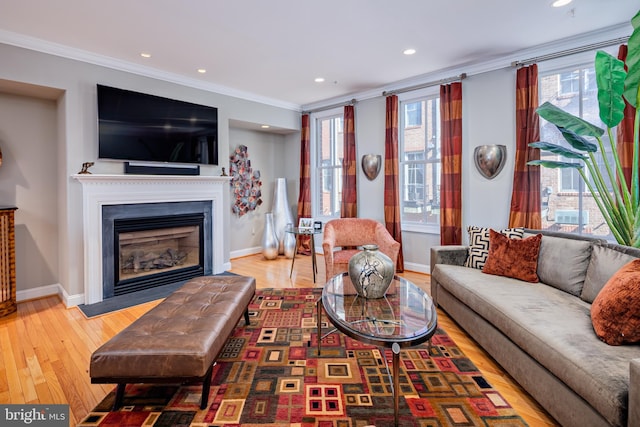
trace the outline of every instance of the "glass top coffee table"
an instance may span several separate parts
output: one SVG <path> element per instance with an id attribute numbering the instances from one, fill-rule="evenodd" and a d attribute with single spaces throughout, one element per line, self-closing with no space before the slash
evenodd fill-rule
<path id="1" fill-rule="evenodd" d="M 341 332 L 355 340 L 385 348 L 391 348 L 393 356 L 392 363 L 393 372 L 390 379 L 394 400 L 394 411 L 395 425 L 398 426 L 399 386 L 399 357 L 401 348 L 413 346 L 429 341 L 436 331 L 437 323 L 436 309 L 432 300 L 427 293 L 411 282 L 399 276 L 394 276 L 392 283 L 384 298 L 374 299 L 367 299 L 358 295 L 346 272 L 330 279 L 324 286 L 321 297 L 317 303 L 318 356 L 320 356 L 322 339 L 321 330 L 323 308 L 331 323 Z"/>

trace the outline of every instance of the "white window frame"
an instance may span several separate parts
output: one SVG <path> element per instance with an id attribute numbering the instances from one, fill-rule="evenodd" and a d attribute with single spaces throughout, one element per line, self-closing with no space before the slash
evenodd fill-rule
<path id="1" fill-rule="evenodd" d="M 318 220 L 324 223 L 330 220 L 341 217 L 339 212 L 337 215 L 324 215 L 322 212 L 318 203 L 319 191 L 319 176 L 320 170 L 318 162 L 319 154 L 318 140 L 319 128 L 319 124 L 322 120 L 339 117 L 344 121 L 344 109 L 340 107 L 310 114 L 311 127 L 310 132 L 310 143 L 311 147 L 310 160 L 311 163 L 310 168 L 311 202 L 313 220 Z"/>
<path id="2" fill-rule="evenodd" d="M 400 209 L 402 211 L 404 198 L 403 194 L 404 190 L 403 186 L 404 180 L 404 136 L 403 131 L 405 128 L 405 119 L 402 109 L 404 104 L 415 102 L 431 98 L 439 98 L 439 86 L 436 85 L 431 87 L 404 93 L 398 95 L 399 105 L 400 110 L 399 119 L 400 119 L 398 137 L 399 141 L 398 158 L 399 181 Z M 402 231 L 414 232 L 418 233 L 440 235 L 440 224 L 422 224 L 414 222 L 401 221 L 401 227 Z"/>
<path id="3" fill-rule="evenodd" d="M 595 51 L 589 51 L 574 55 L 571 55 L 553 60 L 545 61 L 539 64 L 539 79 L 550 74 L 561 74 L 577 68 L 581 69 L 594 66 Z M 578 190 L 559 189 L 561 193 L 574 193 L 583 197 L 588 196 L 589 192 L 585 185 L 580 178 L 580 184 Z M 603 49 L 612 55 L 617 56 L 616 47 L 612 47 Z M 558 169 L 556 172 L 558 175 L 558 184 L 562 186 L 562 170 Z M 584 211 L 581 201 L 574 209 L 580 211 Z M 568 93 L 563 93 L 559 91 L 559 97 Z M 573 234 L 584 234 L 582 232 Z M 539 88 L 542 89 L 540 83 Z M 541 208 L 544 210 L 544 206 Z"/>

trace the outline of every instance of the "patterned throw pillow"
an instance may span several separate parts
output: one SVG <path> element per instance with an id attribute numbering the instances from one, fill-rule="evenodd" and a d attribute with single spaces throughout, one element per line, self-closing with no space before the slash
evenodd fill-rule
<path id="1" fill-rule="evenodd" d="M 489 251 L 489 232 L 490 228 L 484 227 L 470 226 L 467 228 L 469 236 L 469 247 L 468 256 L 465 262 L 465 266 L 473 268 L 482 269 L 486 261 Z M 510 238 L 522 238 L 524 234 L 524 228 L 509 228 L 507 229 L 499 230 L 498 232 Z"/>

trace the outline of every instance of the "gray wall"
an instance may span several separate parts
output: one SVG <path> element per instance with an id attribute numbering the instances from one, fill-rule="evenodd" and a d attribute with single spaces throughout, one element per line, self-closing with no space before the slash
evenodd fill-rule
<path id="1" fill-rule="evenodd" d="M 17 289 L 32 289 L 57 283 L 59 272 L 57 245 L 58 239 L 58 193 L 55 179 L 58 171 L 57 144 L 57 109 L 55 101 L 12 94 L 0 94 L 0 147 L 2 151 L 2 165 L 0 169 L 0 204 L 20 207 L 15 213 L 16 257 Z"/>

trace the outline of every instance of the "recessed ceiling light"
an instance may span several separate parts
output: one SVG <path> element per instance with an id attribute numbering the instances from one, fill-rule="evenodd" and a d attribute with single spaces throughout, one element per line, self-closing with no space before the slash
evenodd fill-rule
<path id="1" fill-rule="evenodd" d="M 261 125 L 261 128 L 264 129 L 268 129 L 271 127 L 268 125 Z"/>
<path id="2" fill-rule="evenodd" d="M 313 80 L 317 83 L 321 83 L 325 81 L 326 80 L 322 77 L 318 77 Z"/>
<path id="3" fill-rule="evenodd" d="M 149 53 L 143 52 L 139 54 L 141 55 L 140 56 L 144 58 L 151 58 L 152 55 Z"/>
<path id="4" fill-rule="evenodd" d="M 200 69 L 197 69 L 197 72 L 202 74 L 206 73 L 206 69 L 202 68 L 198 68 Z"/>
<path id="5" fill-rule="evenodd" d="M 556 0 L 552 3 L 552 7 L 561 7 L 567 5 L 573 1 L 571 0 Z"/>
<path id="6" fill-rule="evenodd" d="M 412 55 L 416 53 L 416 50 L 412 48 L 408 48 L 410 49 L 405 49 L 403 52 L 403 54 L 408 55 Z"/>

